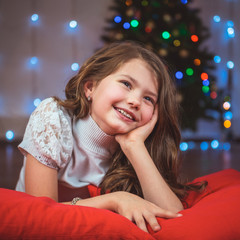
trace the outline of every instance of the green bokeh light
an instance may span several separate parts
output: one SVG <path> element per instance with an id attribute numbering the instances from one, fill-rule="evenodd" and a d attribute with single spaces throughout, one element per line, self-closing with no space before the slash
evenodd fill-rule
<path id="1" fill-rule="evenodd" d="M 169 32 L 165 31 L 162 33 L 162 37 L 165 39 L 169 39 L 171 35 L 170 34 Z"/>
<path id="2" fill-rule="evenodd" d="M 139 22 L 136 20 L 132 20 L 131 22 L 131 26 L 135 28 L 139 25 Z"/>
<path id="3" fill-rule="evenodd" d="M 188 76 L 192 76 L 194 72 L 192 68 L 188 68 L 186 69 L 186 73 Z"/>
<path id="4" fill-rule="evenodd" d="M 204 86 L 203 85 L 202 90 L 204 93 L 208 93 L 209 91 L 209 87 L 208 86 Z"/>

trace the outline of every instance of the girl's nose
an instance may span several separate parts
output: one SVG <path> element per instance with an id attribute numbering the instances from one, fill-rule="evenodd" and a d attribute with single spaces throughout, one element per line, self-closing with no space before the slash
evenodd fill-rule
<path id="1" fill-rule="evenodd" d="M 139 97 L 135 96 L 129 96 L 129 97 L 127 101 L 127 103 L 133 108 L 137 108 L 135 109 L 139 110 L 141 102 Z"/>

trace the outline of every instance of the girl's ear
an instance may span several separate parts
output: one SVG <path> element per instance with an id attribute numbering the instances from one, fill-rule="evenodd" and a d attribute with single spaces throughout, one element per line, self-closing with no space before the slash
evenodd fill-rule
<path id="1" fill-rule="evenodd" d="M 84 91 L 86 98 L 90 98 L 89 97 L 91 98 L 95 88 L 95 85 L 93 81 L 92 80 L 88 80 L 84 85 Z"/>

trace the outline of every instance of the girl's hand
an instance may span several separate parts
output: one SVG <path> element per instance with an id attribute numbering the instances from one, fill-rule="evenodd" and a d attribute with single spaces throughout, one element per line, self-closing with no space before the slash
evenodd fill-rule
<path id="1" fill-rule="evenodd" d="M 161 228 L 157 221 L 156 217 L 169 218 L 174 218 L 182 216 L 182 214 L 180 214 L 165 210 L 150 202 L 136 195 L 126 192 L 122 191 L 118 191 L 90 198 L 79 200 L 75 205 L 93 207 L 103 209 L 107 209 L 117 213 L 125 217 L 136 224 L 139 228 L 146 232 L 148 232 L 146 224 L 148 223 L 153 230 L 154 231 L 159 231 Z M 65 204 L 71 204 L 69 202 Z"/>
<path id="2" fill-rule="evenodd" d="M 115 204 L 114 211 L 127 218 L 131 221 L 135 223 L 141 229 L 146 232 L 148 232 L 146 225 L 146 221 L 148 223 L 153 230 L 154 231 L 159 231 L 161 228 L 157 221 L 156 217 L 171 218 L 179 217 L 183 215 L 181 214 L 175 213 L 165 210 L 150 202 L 141 198 L 136 195 L 126 192 L 115 192 L 111 194 L 113 194 L 115 198 Z"/>
<path id="3" fill-rule="evenodd" d="M 147 123 L 146 124 L 131 131 L 125 134 L 120 134 L 115 136 L 116 141 L 118 142 L 123 150 L 128 147 L 129 147 L 133 144 L 138 143 L 143 143 L 150 134 L 152 131 L 157 121 L 158 113 L 157 106 L 156 106 L 151 120 Z"/>

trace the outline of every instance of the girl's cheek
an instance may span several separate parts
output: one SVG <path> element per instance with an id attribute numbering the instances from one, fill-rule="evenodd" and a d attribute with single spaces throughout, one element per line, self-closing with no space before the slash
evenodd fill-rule
<path id="1" fill-rule="evenodd" d="M 146 114 L 144 118 L 144 122 L 143 125 L 147 123 L 152 119 L 154 111 L 154 109 L 152 109 L 150 110 L 145 112 L 145 114 Z"/>

